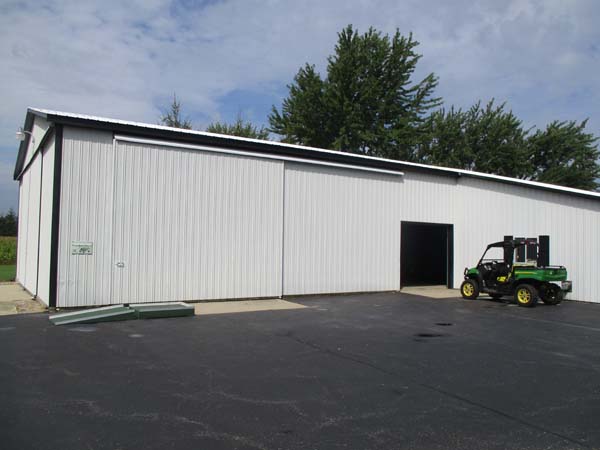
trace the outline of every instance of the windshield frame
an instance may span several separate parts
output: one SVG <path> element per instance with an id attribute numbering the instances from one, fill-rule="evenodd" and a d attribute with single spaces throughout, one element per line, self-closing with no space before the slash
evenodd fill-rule
<path id="1" fill-rule="evenodd" d="M 491 244 L 486 248 L 481 257 L 478 263 L 478 266 L 484 263 L 484 261 L 487 263 L 495 262 L 499 262 L 506 263 L 505 253 L 506 245 Z M 493 248 L 499 248 L 503 250 L 503 255 L 501 259 L 494 258 L 490 259 L 485 259 L 486 254 Z M 513 253 L 514 251 L 514 247 L 513 247 Z"/>

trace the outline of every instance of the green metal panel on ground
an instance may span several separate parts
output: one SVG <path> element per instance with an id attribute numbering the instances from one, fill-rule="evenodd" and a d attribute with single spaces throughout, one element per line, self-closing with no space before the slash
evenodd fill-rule
<path id="1" fill-rule="evenodd" d="M 49 317 L 49 320 L 55 325 L 78 324 L 85 324 L 102 322 L 117 321 L 136 319 L 138 317 L 134 309 L 120 305 L 122 306 L 114 306 L 103 308 L 97 308 L 73 312 L 67 313 L 57 314 Z"/>
<path id="2" fill-rule="evenodd" d="M 136 311 L 138 319 L 166 318 L 175 317 L 194 316 L 194 307 L 183 303 L 167 303 L 165 304 L 144 304 L 134 305 L 130 306 Z"/>
<path id="3" fill-rule="evenodd" d="M 57 314 L 49 317 L 49 319 L 54 325 L 83 324 L 138 319 L 166 318 L 190 316 L 194 316 L 194 307 L 182 302 L 177 303 L 141 304 L 129 306 L 121 305 L 90 309 L 66 313 Z"/>

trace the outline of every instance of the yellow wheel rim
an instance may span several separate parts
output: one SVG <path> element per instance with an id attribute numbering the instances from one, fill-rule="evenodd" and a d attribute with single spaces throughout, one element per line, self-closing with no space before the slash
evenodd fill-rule
<path id="1" fill-rule="evenodd" d="M 463 286 L 463 293 L 465 296 L 469 296 L 473 295 L 474 289 L 472 285 L 473 284 L 468 283 Z"/>
<path id="2" fill-rule="evenodd" d="M 517 292 L 517 298 L 519 302 L 525 304 L 530 302 L 531 298 L 531 294 L 528 290 L 524 289 L 519 289 Z"/>

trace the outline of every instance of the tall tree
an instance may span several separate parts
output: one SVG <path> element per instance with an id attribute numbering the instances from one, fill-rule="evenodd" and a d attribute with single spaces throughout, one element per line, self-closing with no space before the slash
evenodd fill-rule
<path id="1" fill-rule="evenodd" d="M 270 130 L 274 133 L 281 135 L 284 142 L 300 144 L 326 148 L 333 148 L 332 144 L 336 138 L 335 131 L 331 129 L 333 124 L 329 119 L 330 113 L 325 101 L 325 83 L 312 65 L 307 64 L 297 72 L 292 84 L 288 85 L 289 95 L 283 102 L 281 114 L 274 105 L 270 117 L 269 115 Z"/>
<path id="2" fill-rule="evenodd" d="M 417 64 L 421 57 L 414 49 L 419 45 L 410 34 L 407 38 L 398 31 L 391 37 L 371 28 L 362 36 L 349 25 L 339 33 L 335 53 L 328 58 L 327 77 L 322 79 L 313 66 L 306 64 L 297 74 L 280 111 L 273 107 L 269 119 L 271 131 L 282 136 L 284 141 L 396 159 L 415 159 L 414 151 L 415 145 L 422 140 L 424 119 L 429 111 L 440 104 L 440 99 L 432 96 L 439 79 L 432 73 L 417 83 L 411 81 Z"/>
<path id="3" fill-rule="evenodd" d="M 192 129 L 191 121 L 187 118 L 183 118 L 181 114 L 181 103 L 177 99 L 174 93 L 173 100 L 167 112 L 160 117 L 160 124 L 171 127 L 185 129 Z"/>
<path id="4" fill-rule="evenodd" d="M 211 123 L 206 129 L 207 132 L 237 136 L 265 140 L 267 140 L 269 136 L 268 130 L 263 127 L 257 127 L 248 121 L 244 121 L 240 114 L 234 123 L 230 124 L 218 122 Z"/>
<path id="5" fill-rule="evenodd" d="M 480 101 L 467 111 L 467 145 L 473 155 L 473 170 L 505 176 L 522 178 L 527 176 L 531 171 L 527 155 L 525 140 L 528 131 L 524 129 L 521 121 L 510 110 L 506 112 L 504 103 L 496 106 L 493 99 L 483 108 Z"/>
<path id="6" fill-rule="evenodd" d="M 587 190 L 595 190 L 599 188 L 600 168 L 598 161 L 600 154 L 597 145 L 598 138 L 591 134 L 584 131 L 588 120 L 585 120 L 578 124 L 574 121 L 564 122 L 555 121 L 547 125 L 545 130 L 538 130 L 528 138 L 528 144 L 531 160 L 533 167 L 532 178 L 538 181 Z"/>
<path id="7" fill-rule="evenodd" d="M 474 165 L 474 158 L 473 153 L 467 144 L 467 113 L 460 109 L 455 109 L 453 106 L 447 110 L 443 108 L 431 114 L 426 123 L 427 133 L 427 139 L 424 139 L 419 147 L 418 158 L 419 162 L 434 165 L 465 169 L 472 169 Z"/>
<path id="8" fill-rule="evenodd" d="M 420 147 L 419 154 L 421 161 L 426 163 L 478 171 L 513 177 L 525 178 L 531 174 L 531 166 L 528 155 L 526 140 L 528 130 L 524 129 L 522 123 L 512 112 L 505 109 L 505 104 L 495 105 L 493 99 L 484 106 L 479 101 L 467 111 L 451 108 L 447 110 L 442 109 L 432 114 L 427 122 L 427 133 L 429 140 Z"/>

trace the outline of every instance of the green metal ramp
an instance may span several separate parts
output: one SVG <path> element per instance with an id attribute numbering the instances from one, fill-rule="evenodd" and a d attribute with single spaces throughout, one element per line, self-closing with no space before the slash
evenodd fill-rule
<path id="1" fill-rule="evenodd" d="M 138 314 L 132 309 L 122 305 L 112 306 L 58 314 L 50 316 L 49 319 L 54 325 L 81 324 L 86 324 L 104 322 L 136 319 Z"/>
<path id="2" fill-rule="evenodd" d="M 138 304 L 129 306 L 121 305 L 89 309 L 66 313 L 56 314 L 49 317 L 49 320 L 55 325 L 80 324 L 86 324 L 115 321 L 138 319 L 164 318 L 193 316 L 195 311 L 193 306 L 187 304 L 182 302 L 176 303 L 160 303 Z"/>
<path id="3" fill-rule="evenodd" d="M 138 319 L 168 318 L 173 317 L 178 317 L 193 316 L 195 311 L 194 307 L 182 302 L 176 303 L 135 304 L 130 306 L 136 311 Z"/>

